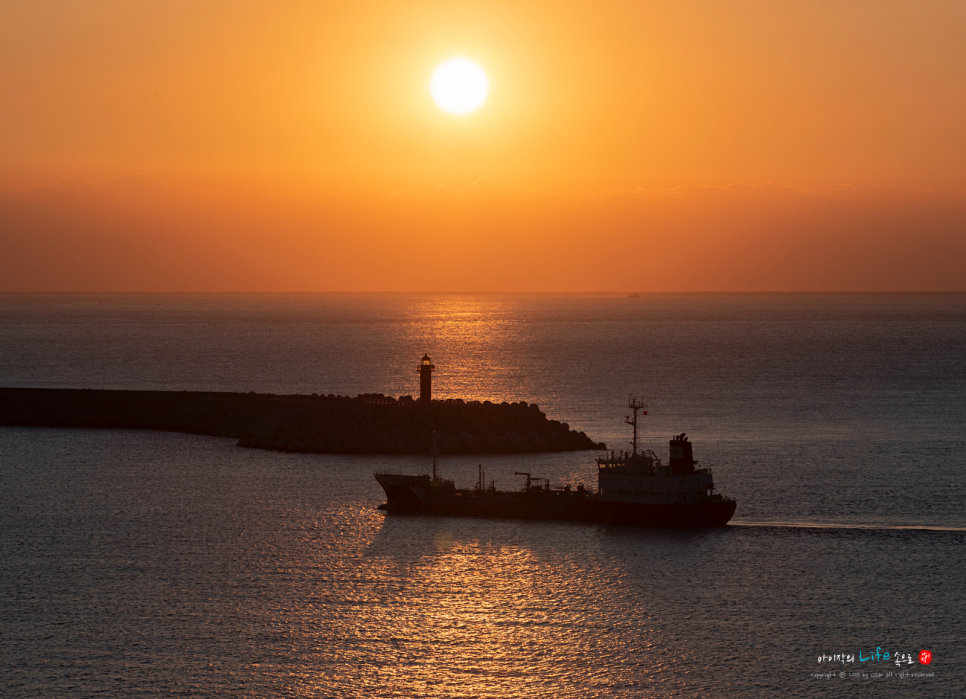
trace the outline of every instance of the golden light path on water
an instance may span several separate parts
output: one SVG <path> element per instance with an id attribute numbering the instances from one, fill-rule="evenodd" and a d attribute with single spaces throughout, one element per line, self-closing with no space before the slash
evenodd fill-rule
<path id="1" fill-rule="evenodd" d="M 654 641 L 654 632 L 647 628 L 647 615 L 627 592 L 625 577 L 618 567 L 606 570 L 583 559 L 578 547 L 573 556 L 559 555 L 566 546 L 566 528 L 543 529 L 556 540 L 548 547 L 530 545 L 528 532 L 512 521 L 490 524 L 454 522 L 443 518 L 390 518 L 381 521 L 365 555 L 368 572 L 358 590 L 341 592 L 350 601 L 333 629 L 342 640 L 336 659 L 343 674 L 324 678 L 343 686 L 361 682 L 360 693 L 374 692 L 455 697 L 496 696 L 580 696 L 593 686 L 614 687 L 629 662 L 638 667 Z M 650 660 L 651 672 L 658 673 L 664 662 L 655 654 Z M 353 666 L 360 669 L 359 675 L 344 672 Z"/>
<path id="2" fill-rule="evenodd" d="M 503 297 L 451 295 L 426 299 L 412 310 L 413 317 L 420 319 L 419 333 L 426 335 L 426 343 L 434 348 L 438 367 L 435 379 L 441 399 L 452 396 L 472 400 L 521 400 L 507 393 L 497 394 L 516 385 L 515 393 L 526 394 L 526 367 L 513 360 L 520 355 L 509 347 L 511 343 L 518 345 L 526 340 L 526 331 Z"/>
<path id="3" fill-rule="evenodd" d="M 590 401 L 573 402 L 562 384 L 568 382 L 588 383 L 593 380 L 593 368 L 559 351 L 561 326 L 570 322 L 584 323 L 592 319 L 593 298 L 577 299 L 577 305 L 587 307 L 576 313 L 553 310 L 541 318 L 528 317 L 525 309 L 531 298 L 501 294 L 441 294 L 411 297 L 406 300 L 405 316 L 411 320 L 406 328 L 400 328 L 403 342 L 386 377 L 389 386 L 402 375 L 408 382 L 395 390 L 399 393 L 412 393 L 413 380 L 408 378 L 414 370 L 411 359 L 429 351 L 437 368 L 433 378 L 434 399 L 490 400 L 495 403 L 525 401 L 538 404 L 549 416 L 591 433 L 591 420 L 595 423 L 602 404 L 611 403 L 615 416 L 626 401 L 626 385 L 636 389 L 639 384 L 635 377 L 618 377 L 620 387 L 616 391 L 592 390 Z M 580 341 L 587 346 L 574 348 L 582 354 L 614 351 L 608 337 L 591 334 Z M 624 436 L 616 422 L 610 420 L 606 425 Z M 593 424 L 595 435 L 602 425 Z M 398 356 L 406 357 L 399 363 Z"/>

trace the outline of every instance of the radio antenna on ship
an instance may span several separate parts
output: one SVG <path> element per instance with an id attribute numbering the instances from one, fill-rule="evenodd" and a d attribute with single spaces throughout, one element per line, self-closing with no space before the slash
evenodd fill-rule
<path id="1" fill-rule="evenodd" d="M 439 452 L 437 441 L 436 431 L 433 429 L 432 436 L 432 440 L 431 451 L 433 459 L 432 471 L 433 475 L 433 482 L 436 482 L 438 478 L 437 473 L 437 456 Z"/>
<path id="2" fill-rule="evenodd" d="M 643 401 L 643 397 L 640 401 L 630 396 L 628 406 L 633 412 L 633 417 L 629 416 L 625 416 L 625 423 L 633 426 L 633 437 L 632 444 L 633 450 L 632 454 L 635 459 L 638 453 L 638 411 L 642 411 L 642 415 L 647 415 L 646 405 Z"/>

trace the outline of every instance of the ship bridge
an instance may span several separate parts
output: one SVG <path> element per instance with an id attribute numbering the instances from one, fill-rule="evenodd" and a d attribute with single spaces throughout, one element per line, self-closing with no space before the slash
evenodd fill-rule
<path id="1" fill-rule="evenodd" d="M 633 454 L 626 452 L 612 452 L 596 459 L 598 466 L 598 473 L 617 473 L 651 475 L 657 475 L 661 471 L 666 469 L 661 463 L 660 459 L 650 450 L 646 450 L 638 454 Z"/>

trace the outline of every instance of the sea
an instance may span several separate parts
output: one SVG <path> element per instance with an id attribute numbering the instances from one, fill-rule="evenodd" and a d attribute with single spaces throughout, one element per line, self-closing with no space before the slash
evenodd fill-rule
<path id="1" fill-rule="evenodd" d="M 427 353 L 435 364 L 434 397 L 536 403 L 542 411 L 616 450 L 629 448 L 628 400 L 645 401 L 641 445 L 666 456 L 670 437 L 685 431 L 702 466 L 712 466 L 718 491 L 737 500 L 736 516 L 726 528 L 684 531 L 573 523 L 385 514 L 374 471 L 422 474 L 431 469 L 431 456 L 311 455 L 245 449 L 231 439 L 151 431 L 0 427 L 0 697 L 835 697 L 966 697 L 966 294 L 659 294 L 625 295 L 487 294 L 0 294 L 0 386 L 296 393 L 418 395 L 417 363 Z M 522 487 L 521 473 L 596 487 L 595 452 L 440 457 L 442 474 L 469 488 L 480 465 L 501 490 Z"/>

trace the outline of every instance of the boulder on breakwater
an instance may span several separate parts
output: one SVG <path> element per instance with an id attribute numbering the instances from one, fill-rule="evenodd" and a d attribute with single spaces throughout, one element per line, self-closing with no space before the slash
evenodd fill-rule
<path id="1" fill-rule="evenodd" d="M 427 405 L 404 399 L 399 400 L 379 394 L 363 394 L 357 397 L 239 393 L 0 388 L 0 425 L 152 429 L 237 438 L 240 446 L 291 452 L 412 454 L 430 451 L 434 430 L 440 453 L 455 454 L 512 453 L 605 449 L 605 445 L 547 416 L 536 405 L 455 400 L 435 401 Z"/>

